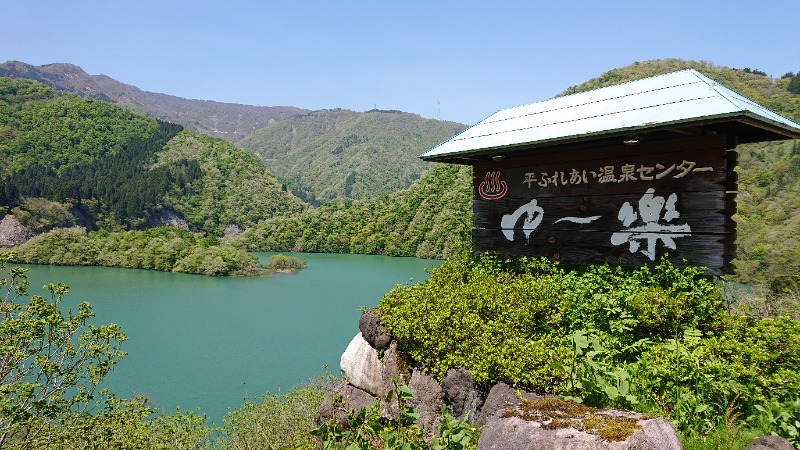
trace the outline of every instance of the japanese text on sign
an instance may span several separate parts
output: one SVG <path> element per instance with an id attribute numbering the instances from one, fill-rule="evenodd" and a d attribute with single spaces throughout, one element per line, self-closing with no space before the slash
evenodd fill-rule
<path id="1" fill-rule="evenodd" d="M 680 164 L 676 163 L 669 165 L 658 163 L 652 166 L 628 164 L 617 166 L 609 165 L 600 167 L 596 170 L 583 170 L 573 169 L 569 171 L 537 172 L 526 172 L 523 182 L 530 189 L 534 183 L 540 187 L 588 184 L 594 182 L 603 184 L 608 183 L 625 183 L 639 181 L 661 180 L 667 177 L 677 179 L 683 178 L 694 172 L 708 172 L 713 171 L 714 167 L 697 167 L 697 162 L 684 160 Z"/>

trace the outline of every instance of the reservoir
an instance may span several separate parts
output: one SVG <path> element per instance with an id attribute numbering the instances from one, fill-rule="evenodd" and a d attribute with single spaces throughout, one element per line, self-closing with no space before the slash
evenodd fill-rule
<path id="1" fill-rule="evenodd" d="M 376 306 L 384 294 L 399 284 L 423 281 L 440 261 L 367 255 L 286 253 L 307 261 L 308 268 L 289 274 L 278 274 L 254 277 L 212 277 L 141 270 L 94 267 L 69 267 L 28 265 L 29 294 L 42 294 L 43 284 L 62 282 L 71 287 L 62 304 L 64 311 L 85 300 L 92 304 L 95 324 L 118 323 L 129 338 L 121 345 L 127 354 L 102 384 L 119 397 L 148 396 L 152 405 L 167 413 L 179 406 L 183 410 L 199 409 L 217 424 L 228 410 L 238 408 L 246 398 L 256 400 L 263 393 L 282 393 L 303 382 L 330 372 L 339 376 L 339 357 L 358 330 L 359 308 Z M 258 254 L 264 263 L 271 254 Z"/>

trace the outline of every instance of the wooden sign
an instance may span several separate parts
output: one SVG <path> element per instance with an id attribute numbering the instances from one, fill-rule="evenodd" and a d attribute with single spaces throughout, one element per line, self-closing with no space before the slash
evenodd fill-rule
<path id="1" fill-rule="evenodd" d="M 476 252 L 491 250 L 507 257 L 543 256 L 569 264 L 593 264 L 607 262 L 616 265 L 635 266 L 656 263 L 665 253 L 675 265 L 691 264 L 709 267 L 709 273 L 719 274 L 735 255 L 735 225 L 731 217 L 735 211 L 735 153 L 727 151 L 725 138 L 722 134 L 656 143 L 569 151 L 511 160 L 480 163 L 474 166 L 473 233 Z"/>

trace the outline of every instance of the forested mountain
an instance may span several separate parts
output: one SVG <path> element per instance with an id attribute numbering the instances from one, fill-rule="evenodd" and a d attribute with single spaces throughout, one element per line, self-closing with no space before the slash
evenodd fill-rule
<path id="1" fill-rule="evenodd" d="M 58 63 L 36 66 L 16 61 L 8 61 L 0 65 L 0 77 L 37 80 L 59 91 L 71 92 L 83 97 L 87 97 L 128 106 L 144 114 L 181 125 L 188 129 L 233 142 L 237 142 L 273 121 L 308 112 L 308 110 L 289 106 L 277 106 L 265 107 L 187 99 L 175 96 L 144 91 L 136 87 L 122 83 L 104 75 L 89 75 L 79 67 L 69 64 Z"/>
<path id="2" fill-rule="evenodd" d="M 376 254 L 395 256 L 415 256 L 423 258 L 443 258 L 454 257 L 471 250 L 471 211 L 472 171 L 470 166 L 437 165 L 419 180 L 413 183 L 408 189 L 370 201 L 353 201 L 333 202 L 309 209 L 297 215 L 277 217 L 263 222 L 247 230 L 235 239 L 233 243 L 254 251 L 291 251 Z"/>
<path id="3" fill-rule="evenodd" d="M 109 103 L 57 92 L 37 82 L 0 77 L 0 207 L 30 221 L 29 225 L 37 232 L 61 225 L 72 225 L 76 222 L 58 211 L 69 209 L 90 223 L 90 228 L 140 228 L 154 225 L 153 219 L 169 208 L 186 218 L 192 230 L 219 233 L 228 225 L 246 227 L 275 215 L 290 214 L 303 210 L 306 205 L 285 190 L 277 180 L 269 174 L 257 158 L 225 141 L 182 130 L 180 126 L 139 115 Z M 42 220 L 42 216 L 51 216 L 53 220 Z M 51 202 L 64 205 L 61 209 Z"/>
<path id="4" fill-rule="evenodd" d="M 147 227 L 164 211 L 177 211 L 193 230 L 220 235 L 226 227 L 244 231 L 230 242 L 251 250 L 353 252 L 442 258 L 469 248 L 471 177 L 470 168 L 439 166 L 418 161 L 417 155 L 461 130 L 464 126 L 393 111 L 354 112 L 343 110 L 319 111 L 274 122 L 241 143 L 264 161 L 224 141 L 193 133 L 103 102 L 59 93 L 33 82 L 0 77 L 0 204 L 23 218 L 33 231 L 90 222 L 102 228 Z M 775 291 L 798 292 L 800 280 L 800 141 L 739 145 L 738 232 L 735 280 L 769 286 Z M 757 70 L 717 67 L 710 63 L 673 60 L 644 61 L 610 71 L 560 94 L 569 94 L 691 67 L 794 121 L 800 121 L 800 96 L 793 90 L 800 76 L 791 72 L 777 80 Z M 290 193 L 293 189 L 320 206 L 311 207 Z M 269 172 L 280 174 L 279 182 Z"/>
<path id="5" fill-rule="evenodd" d="M 300 197 L 313 204 L 345 198 L 356 199 L 376 199 L 381 195 L 405 189 L 431 166 L 419 159 L 418 155 L 466 128 L 463 124 L 422 118 L 418 115 L 393 111 L 373 110 L 361 113 L 347 110 L 337 109 L 318 111 L 275 122 L 256 132 L 239 144 L 259 156 L 273 173 L 285 182 Z"/>

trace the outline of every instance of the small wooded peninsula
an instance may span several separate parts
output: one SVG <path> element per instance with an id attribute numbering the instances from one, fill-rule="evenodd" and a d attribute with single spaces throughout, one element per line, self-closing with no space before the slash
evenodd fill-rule
<path id="1" fill-rule="evenodd" d="M 226 119 L 211 132 L 190 101 L 128 102 L 109 93 L 115 88 L 69 65 L 70 84 L 61 76 L 65 67 L 33 66 L 11 61 L 0 66 L 0 236 L 3 288 L 3 361 L 15 361 L 3 375 L 4 401 L 0 403 L 0 443 L 23 448 L 66 448 L 70 442 L 141 448 L 314 448 L 319 442 L 334 448 L 475 448 L 481 430 L 469 416 L 455 416 L 452 409 L 436 416 L 437 430 L 420 428 L 415 422 L 424 406 L 408 386 L 424 375 L 439 384 L 453 371 L 467 370 L 475 397 L 483 402 L 501 382 L 520 394 L 514 414 L 530 422 L 536 413 L 527 395 L 559 395 L 599 408 L 626 408 L 671 421 L 685 449 L 743 448 L 757 436 L 777 434 L 800 446 L 800 321 L 800 141 L 738 145 L 737 252 L 731 273 L 710 281 L 699 268 L 675 268 L 666 262 L 633 271 L 599 266 L 573 270 L 544 260 L 504 261 L 489 255 L 471 256 L 472 176 L 470 168 L 419 162 L 416 155 L 464 130 L 466 125 L 428 119 L 401 111 L 265 110 L 245 128 Z M 60 283 L 46 286 L 53 301 L 27 294 L 24 272 L 14 268 L 15 263 L 114 266 L 221 276 L 264 273 L 252 251 L 350 253 L 447 259 L 426 282 L 394 288 L 372 312 L 374 325 L 396 347 L 374 348 L 376 362 L 390 353 L 398 376 L 349 415 L 320 422 L 317 413 L 324 401 L 333 412 L 353 406 L 351 384 L 327 377 L 281 395 L 267 395 L 230 412 L 222 424 L 210 424 L 192 411 L 158 415 L 143 398 L 120 399 L 95 391 L 97 382 L 123 357 L 119 344 L 127 338 L 117 325 L 88 326 L 89 304 L 66 316 L 55 306 L 68 289 Z M 757 70 L 720 67 L 709 63 L 672 59 L 640 62 L 611 70 L 557 95 L 569 95 L 690 67 L 795 122 L 800 122 L 800 74 L 791 72 L 774 79 Z M 13 370 L 37 359 L 36 348 L 70 349 L 68 343 L 79 335 L 83 343 L 69 372 L 45 363 L 46 380 L 79 387 L 77 397 L 61 392 L 52 403 L 37 398 L 44 385 L 27 385 L 31 373 Z M 220 118 L 257 111 L 221 103 L 209 105 Z M 17 329 L 33 330 L 20 347 Z M 93 410 L 81 409 L 102 396 L 102 405 Z M 556 428 L 576 425 L 560 416 Z M 128 89 L 128 99 L 145 94 Z"/>

